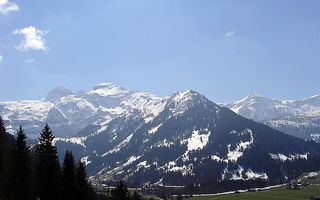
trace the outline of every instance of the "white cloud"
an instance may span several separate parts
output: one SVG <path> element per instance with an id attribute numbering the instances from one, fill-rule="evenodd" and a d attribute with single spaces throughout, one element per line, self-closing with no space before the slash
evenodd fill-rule
<path id="1" fill-rule="evenodd" d="M 18 11 L 19 9 L 18 5 L 14 3 L 12 3 L 7 0 L 0 0 L 0 14 L 6 14 L 11 11 Z"/>
<path id="2" fill-rule="evenodd" d="M 1 63 L 3 58 L 1 54 L 0 57 L 0 65 Z"/>
<path id="3" fill-rule="evenodd" d="M 228 38 L 232 38 L 234 36 L 235 32 L 236 31 L 232 31 L 225 33 L 225 37 Z"/>
<path id="4" fill-rule="evenodd" d="M 30 59 L 25 59 L 24 62 L 26 63 L 30 63 L 34 62 L 34 59 L 32 58 L 28 58 Z"/>
<path id="5" fill-rule="evenodd" d="M 43 37 L 44 35 L 48 33 L 48 31 L 39 30 L 32 26 L 30 26 L 19 30 L 18 29 L 13 32 L 13 33 L 17 35 L 18 34 L 23 35 L 23 39 L 20 45 L 15 47 L 17 49 L 21 51 L 36 50 L 43 50 L 45 51 L 49 49 L 45 44 L 46 41 L 45 40 Z"/>

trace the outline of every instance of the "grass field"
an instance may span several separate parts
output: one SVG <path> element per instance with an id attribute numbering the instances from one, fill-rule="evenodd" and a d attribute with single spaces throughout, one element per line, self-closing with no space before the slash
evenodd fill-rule
<path id="1" fill-rule="evenodd" d="M 274 189 L 268 191 L 254 192 L 243 193 L 239 194 L 223 195 L 219 196 L 195 197 L 188 198 L 188 200 L 283 200 L 310 200 L 311 195 L 312 196 L 320 196 L 320 186 L 318 185 L 312 185 L 305 187 L 298 190 L 288 190 L 286 186 L 284 186 Z"/>
<path id="2" fill-rule="evenodd" d="M 154 195 L 146 195 L 143 197 L 146 197 L 148 199 L 152 198 L 156 200 L 160 200 L 162 199 Z"/>
<path id="3" fill-rule="evenodd" d="M 187 199 L 190 200 L 309 200 L 313 196 L 320 196 L 320 178 L 314 179 L 308 179 L 302 178 L 307 174 L 305 173 L 296 179 L 302 179 L 307 182 L 312 184 L 308 186 L 300 188 L 299 190 L 293 190 L 287 189 L 287 186 L 281 186 L 281 187 L 265 191 L 255 192 L 251 192 L 235 194 L 224 195 L 216 196 L 212 196 L 192 197 Z"/>

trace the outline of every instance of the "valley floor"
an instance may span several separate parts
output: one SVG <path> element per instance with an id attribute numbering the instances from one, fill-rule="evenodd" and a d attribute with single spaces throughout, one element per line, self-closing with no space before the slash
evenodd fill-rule
<path id="1" fill-rule="evenodd" d="M 193 200 L 257 200 L 255 199 L 264 200 L 282 200 L 280 199 L 287 200 L 310 200 L 312 196 L 320 196 L 320 185 L 318 184 L 314 184 L 297 190 L 293 190 L 287 189 L 287 186 L 281 186 L 281 187 L 266 191 L 256 192 L 249 192 L 237 194 L 233 194 L 217 196 L 212 196 L 192 197 L 186 199 Z"/>
<path id="2" fill-rule="evenodd" d="M 287 184 L 271 186 L 272 187 L 261 188 L 257 190 L 252 190 L 248 191 L 240 190 L 236 193 L 233 191 L 217 194 L 196 194 L 191 197 L 185 197 L 182 199 L 195 200 L 258 200 L 256 199 L 263 200 L 310 200 L 314 196 L 320 196 L 320 171 L 316 172 L 318 173 L 313 172 L 309 173 L 303 173 L 296 179 Z M 294 185 L 296 185 L 295 189 L 290 189 L 289 188 L 289 184 L 291 188 Z M 174 199 L 178 199 L 176 195 Z M 313 177 L 310 177 L 312 173 Z"/>

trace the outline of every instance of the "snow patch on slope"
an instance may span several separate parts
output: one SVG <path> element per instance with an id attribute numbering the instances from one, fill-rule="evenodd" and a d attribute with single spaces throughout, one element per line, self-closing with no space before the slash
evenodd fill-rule
<path id="1" fill-rule="evenodd" d="M 130 141 L 133 135 L 134 134 L 131 134 L 122 141 L 114 148 L 111 150 L 107 152 L 100 156 L 103 157 L 104 157 L 108 155 L 109 154 L 110 154 L 120 151 L 122 147 L 126 146 Z"/>
<path id="2" fill-rule="evenodd" d="M 187 165 L 177 166 L 177 165 L 175 161 L 171 161 L 167 163 L 162 167 L 159 168 L 163 169 L 168 172 L 181 172 L 183 176 L 187 175 L 188 174 L 192 175 L 193 173 L 193 165 L 191 162 L 190 164 L 186 166 Z"/>
<path id="3" fill-rule="evenodd" d="M 241 135 L 248 134 L 250 135 L 250 140 L 245 142 L 241 141 L 240 142 L 236 144 L 236 148 L 233 150 L 231 150 L 231 146 L 230 143 L 227 147 L 228 149 L 227 158 L 223 161 L 227 162 L 229 161 L 233 162 L 237 162 L 238 158 L 240 158 L 243 154 L 244 151 L 248 148 L 249 148 L 252 143 L 253 143 L 254 139 L 252 132 L 250 129 L 245 129 L 245 130 L 239 133 L 235 131 L 231 131 L 230 134 L 237 134 Z"/>
<path id="4" fill-rule="evenodd" d="M 307 153 L 301 154 L 293 154 L 295 155 L 290 154 L 287 156 L 281 153 L 275 154 L 271 154 L 270 152 L 269 156 L 270 155 L 272 159 L 279 160 L 282 162 L 289 161 L 291 161 L 299 159 L 303 159 L 307 160 L 308 158 L 308 154 L 310 154 L 308 151 Z"/>
<path id="5" fill-rule="evenodd" d="M 59 141 L 61 141 L 69 143 L 81 145 L 81 146 L 86 147 L 84 143 L 84 141 L 88 138 L 86 137 L 74 137 L 72 138 L 54 138 L 52 142 L 53 146 L 54 145 Z"/>
<path id="6" fill-rule="evenodd" d="M 187 139 L 182 141 L 181 143 L 187 143 L 187 151 L 189 152 L 193 150 L 203 149 L 207 144 L 209 140 L 209 136 L 211 135 L 211 132 L 206 129 L 207 134 L 199 134 L 200 131 L 198 130 L 193 130 L 191 137 Z"/>
<path id="7" fill-rule="evenodd" d="M 119 166 L 114 168 L 114 169 L 107 171 L 107 175 L 120 174 L 124 172 L 122 169 L 127 166 L 131 164 L 135 161 L 141 158 L 143 156 L 132 156 L 130 157 L 129 157 L 127 161 L 124 163 L 123 164 L 119 163 Z M 105 169 L 106 171 L 106 168 L 102 169 L 99 173 L 100 174 L 102 174 Z"/>
<path id="8" fill-rule="evenodd" d="M 86 165 L 90 164 L 91 162 L 92 161 L 88 161 L 89 156 L 84 156 L 86 157 L 81 158 L 81 162 L 82 162 Z"/>
<path id="9" fill-rule="evenodd" d="M 231 171 L 229 171 L 227 167 L 223 170 L 222 176 L 222 180 L 248 180 L 261 179 L 268 180 L 268 177 L 266 173 L 264 172 L 254 172 L 250 167 L 249 169 L 245 171 L 245 170 L 242 166 L 238 165 L 238 169 Z"/>
<path id="10" fill-rule="evenodd" d="M 162 126 L 162 124 L 161 122 L 158 126 L 154 127 L 149 130 L 148 131 L 148 132 L 150 135 L 155 133 L 156 131 L 157 133 L 158 128 Z"/>
<path id="11" fill-rule="evenodd" d="M 314 133 L 310 135 L 312 140 L 318 143 L 320 143 L 320 133 Z"/>

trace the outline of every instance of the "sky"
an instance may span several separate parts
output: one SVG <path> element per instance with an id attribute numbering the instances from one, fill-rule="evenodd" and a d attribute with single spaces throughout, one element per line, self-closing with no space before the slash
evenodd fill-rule
<path id="1" fill-rule="evenodd" d="M 283 99 L 303 99 L 320 93 L 320 1 L 276 0 L 255 1 L 221 0 L 94 0 L 90 1 L 74 0 L 35 0 L 31 1 L 19 0 L 0 0 L 0 101 L 44 98 L 54 86 L 63 85 L 76 92 L 80 90 L 88 91 L 101 82 L 108 81 L 129 89 L 149 92 L 159 96 L 167 96 L 176 91 L 194 90 L 204 95 L 214 102 L 231 102 L 242 98 L 251 93 L 255 93 L 272 98 Z"/>

